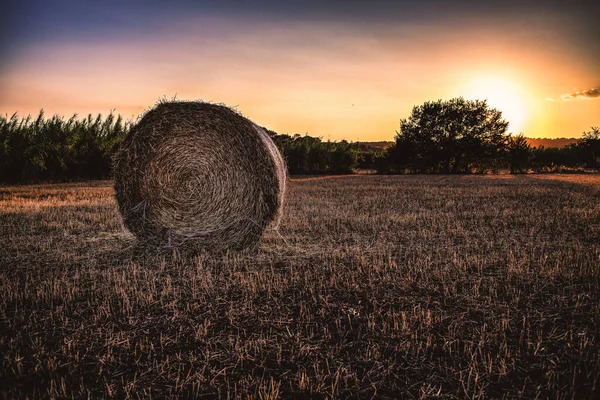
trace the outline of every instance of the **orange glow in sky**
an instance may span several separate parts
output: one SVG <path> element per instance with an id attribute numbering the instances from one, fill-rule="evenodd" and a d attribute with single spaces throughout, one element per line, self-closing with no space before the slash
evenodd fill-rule
<path id="1" fill-rule="evenodd" d="M 146 36 L 84 40 L 73 39 L 34 45 L 24 49 L 0 71 L 0 114 L 36 114 L 42 108 L 49 114 L 58 113 L 66 116 L 115 110 L 126 118 L 134 118 L 161 98 L 196 99 L 225 103 L 236 108 L 259 124 L 280 133 L 305 133 L 333 140 L 368 141 L 393 140 L 400 119 L 408 117 L 413 107 L 426 101 L 456 97 L 487 99 L 490 105 L 502 111 L 511 131 L 531 137 L 578 137 L 592 126 L 600 126 L 600 99 L 562 100 L 561 95 L 594 87 L 598 84 L 597 67 L 579 50 L 557 45 L 555 34 L 532 26 L 513 31 L 483 23 L 464 29 L 454 25 L 382 27 L 377 30 L 326 23 L 280 23 L 197 17 L 176 21 L 169 32 Z M 575 61 L 568 63 L 556 62 L 557 58 Z"/>
<path id="2" fill-rule="evenodd" d="M 483 75 L 466 82 L 463 87 L 464 95 L 465 99 L 486 99 L 489 106 L 497 109 L 501 111 L 504 117 L 509 123 L 509 129 L 516 133 L 522 132 L 527 126 L 533 116 L 533 112 L 532 108 L 535 103 L 535 98 L 532 98 L 524 88 L 517 84 L 516 80 L 495 76 L 487 76 Z"/>

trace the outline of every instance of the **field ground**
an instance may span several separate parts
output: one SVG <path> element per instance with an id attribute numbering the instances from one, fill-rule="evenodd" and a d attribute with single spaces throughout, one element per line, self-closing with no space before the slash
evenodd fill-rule
<path id="1" fill-rule="evenodd" d="M 272 231 L 266 234 L 257 253 L 218 256 L 182 254 L 172 249 L 150 255 L 138 250 L 132 237 L 122 231 L 110 182 L 0 187 L 0 388 L 2 398 L 84 398 L 245 397 L 257 399 L 294 398 L 600 398 L 600 175 L 466 176 L 352 176 L 291 180 L 280 232 L 285 241 Z"/>

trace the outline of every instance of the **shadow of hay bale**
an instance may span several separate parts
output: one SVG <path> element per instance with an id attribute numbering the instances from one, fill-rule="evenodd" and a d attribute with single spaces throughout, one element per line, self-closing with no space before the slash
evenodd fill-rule
<path id="1" fill-rule="evenodd" d="M 270 223 L 277 229 L 285 191 L 286 169 L 282 156 L 266 132 L 240 114 L 225 106 L 201 102 L 178 102 L 160 102 L 145 114 L 124 139 L 114 161 L 114 179 L 115 195 L 125 227 L 137 237 L 140 246 L 146 248 L 161 248 L 184 247 L 198 251 L 222 252 L 255 248 L 262 234 Z"/>

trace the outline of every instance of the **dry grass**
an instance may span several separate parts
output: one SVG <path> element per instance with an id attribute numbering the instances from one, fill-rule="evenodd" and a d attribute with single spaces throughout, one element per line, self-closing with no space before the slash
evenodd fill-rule
<path id="1" fill-rule="evenodd" d="M 291 181 L 280 231 L 289 243 L 268 232 L 257 254 L 185 257 L 173 250 L 156 254 L 142 254 L 130 245 L 135 241 L 122 233 L 110 182 L 0 188 L 0 388 L 4 398 L 47 397 L 205 397 L 292 398 L 432 398 L 599 398 L 600 390 L 600 176 L 359 176 Z"/>

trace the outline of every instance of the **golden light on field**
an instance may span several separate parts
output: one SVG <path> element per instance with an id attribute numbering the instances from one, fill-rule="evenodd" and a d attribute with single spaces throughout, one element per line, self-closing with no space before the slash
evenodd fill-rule
<path id="1" fill-rule="evenodd" d="M 469 81 L 464 89 L 464 98 L 471 99 L 487 100 L 489 106 L 497 109 L 502 112 L 503 117 L 509 124 L 508 131 L 518 133 L 522 131 L 527 122 L 530 110 L 528 103 L 528 95 L 522 87 L 513 81 L 507 78 L 496 76 L 482 76 Z"/>

